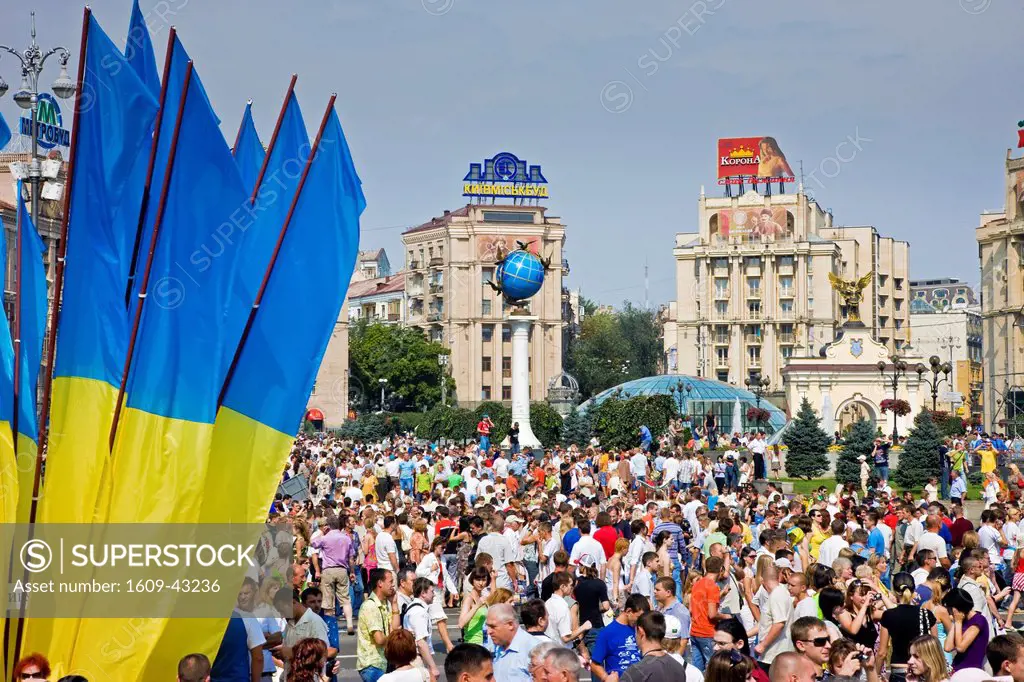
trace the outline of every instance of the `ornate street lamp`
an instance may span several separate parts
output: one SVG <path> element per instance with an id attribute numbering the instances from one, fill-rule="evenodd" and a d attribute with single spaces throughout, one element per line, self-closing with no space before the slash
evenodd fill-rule
<path id="1" fill-rule="evenodd" d="M 938 356 L 932 355 L 929 359 L 929 364 L 932 374 L 931 378 L 925 378 L 924 373 L 929 370 L 922 363 L 918 363 L 915 368 L 920 381 L 924 381 L 925 385 L 930 386 L 933 406 L 931 411 L 935 412 L 937 408 L 938 385 L 943 381 L 947 381 L 952 369 L 950 362 L 942 363 Z"/>
<path id="2" fill-rule="evenodd" d="M 13 98 L 20 108 L 31 111 L 31 156 L 28 173 L 31 190 L 31 211 L 33 222 L 38 227 L 40 187 L 42 179 L 42 169 L 38 154 L 38 140 L 37 121 L 39 98 L 39 81 L 45 63 L 50 56 L 57 55 L 61 73 L 51 86 L 53 93 L 61 99 L 71 98 L 76 93 L 76 83 L 69 78 L 67 67 L 71 54 L 68 48 L 57 46 L 44 53 L 36 42 L 35 11 L 31 15 L 31 44 L 20 53 L 16 49 L 0 44 L 0 51 L 5 51 L 18 59 L 21 66 L 21 84 Z M 0 75 L 0 98 L 8 91 L 9 86 Z"/>
<path id="3" fill-rule="evenodd" d="M 893 354 L 890 358 L 890 364 L 880 360 L 876 365 L 885 384 L 891 387 L 894 405 L 898 398 L 898 393 L 899 379 L 905 375 L 908 367 L 907 363 L 897 354 Z M 894 416 L 893 434 L 892 432 L 893 444 L 895 445 L 898 437 L 897 424 L 897 417 L 894 406 L 893 412 Z M 886 371 L 891 367 L 891 374 Z"/>
<path id="4" fill-rule="evenodd" d="M 761 421 L 760 410 L 760 404 L 764 394 L 770 385 L 770 378 L 761 376 L 759 373 L 745 379 L 744 383 L 751 392 L 755 394 L 756 407 L 758 411 L 757 425 L 759 430 Z"/>

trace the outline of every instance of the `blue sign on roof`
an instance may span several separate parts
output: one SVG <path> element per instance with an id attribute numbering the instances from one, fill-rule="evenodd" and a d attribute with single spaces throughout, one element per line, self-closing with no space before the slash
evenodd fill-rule
<path id="1" fill-rule="evenodd" d="M 474 197 L 532 198 L 548 198 L 547 179 L 543 176 L 540 165 L 531 165 L 508 152 L 502 152 L 480 164 L 471 162 L 469 171 L 464 178 L 464 187 L 463 196 Z"/>

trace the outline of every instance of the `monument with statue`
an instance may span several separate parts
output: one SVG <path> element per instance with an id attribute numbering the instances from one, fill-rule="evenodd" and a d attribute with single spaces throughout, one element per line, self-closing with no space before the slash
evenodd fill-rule
<path id="1" fill-rule="evenodd" d="M 529 348 L 530 328 L 538 318 L 530 314 L 528 300 L 538 293 L 543 285 L 545 272 L 550 266 L 550 259 L 542 258 L 529 250 L 529 244 L 517 241 L 517 249 L 508 252 L 500 251 L 496 254 L 496 270 L 494 279 L 488 282 L 491 287 L 501 293 L 509 307 L 507 321 L 511 329 L 512 354 L 511 359 L 511 422 L 520 424 L 519 441 L 521 447 L 541 448 L 541 444 L 533 432 L 530 424 L 529 365 Z"/>

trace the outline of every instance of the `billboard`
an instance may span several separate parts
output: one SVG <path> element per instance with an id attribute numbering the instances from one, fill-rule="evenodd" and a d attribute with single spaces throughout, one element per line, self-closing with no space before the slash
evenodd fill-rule
<path id="1" fill-rule="evenodd" d="M 502 152 L 491 158 L 485 159 L 483 163 L 471 163 L 469 171 L 463 181 L 463 196 L 481 198 L 544 199 L 548 198 L 548 185 L 539 165 L 529 165 L 523 160 L 508 152 Z"/>
<path id="2" fill-rule="evenodd" d="M 477 234 L 477 255 L 479 260 L 486 262 L 494 262 L 500 253 L 506 254 L 518 248 L 518 242 L 525 242 L 528 246 L 528 250 L 538 256 L 541 238 L 537 236 L 511 235 L 483 235 Z"/>
<path id="3" fill-rule="evenodd" d="M 747 181 L 754 180 L 768 182 L 789 182 L 794 180 L 794 173 L 774 137 L 744 137 L 742 138 L 718 138 L 718 184 L 740 184 L 741 178 Z"/>
<path id="4" fill-rule="evenodd" d="M 717 236 L 724 240 L 737 239 L 741 241 L 754 241 L 771 242 L 792 237 L 789 215 L 784 207 L 762 208 L 746 208 L 718 210 L 712 217 L 710 232 L 712 238 Z"/>

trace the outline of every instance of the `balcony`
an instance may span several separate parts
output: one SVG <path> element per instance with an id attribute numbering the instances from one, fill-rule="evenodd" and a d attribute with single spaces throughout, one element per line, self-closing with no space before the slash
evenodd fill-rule
<path id="1" fill-rule="evenodd" d="M 716 320 L 730 320 L 730 314 L 728 310 L 713 309 L 711 312 L 711 319 Z"/>
<path id="2" fill-rule="evenodd" d="M 791 287 L 781 287 L 779 290 L 779 298 L 795 298 L 795 288 Z"/>
<path id="3" fill-rule="evenodd" d="M 430 268 L 441 267 L 445 264 L 442 257 L 433 257 L 429 259 L 429 264 Z"/>
<path id="4" fill-rule="evenodd" d="M 777 336 L 778 342 L 781 344 L 796 344 L 795 334 L 791 333 L 778 333 Z"/>
<path id="5" fill-rule="evenodd" d="M 748 364 L 747 362 L 749 368 L 757 368 L 761 367 L 761 356 L 748 356 Z"/>
<path id="6" fill-rule="evenodd" d="M 792 309 L 784 309 L 779 311 L 778 318 L 782 320 L 791 320 L 795 319 L 796 312 Z"/>
<path id="7" fill-rule="evenodd" d="M 744 269 L 745 276 L 760 276 L 762 273 L 762 269 L 760 265 L 751 265 L 747 264 Z"/>
<path id="8" fill-rule="evenodd" d="M 440 322 L 443 316 L 442 312 L 433 311 L 427 314 L 427 322 Z"/>
<path id="9" fill-rule="evenodd" d="M 763 337 L 758 334 L 745 334 L 744 337 L 746 343 L 749 344 L 759 345 L 763 343 Z"/>
<path id="10" fill-rule="evenodd" d="M 728 264 L 724 264 L 720 265 L 717 264 L 712 266 L 712 275 L 717 276 L 727 277 L 729 274 L 729 269 Z"/>
<path id="11" fill-rule="evenodd" d="M 422 298 L 424 294 L 424 290 L 422 285 L 418 285 L 416 286 L 410 286 L 408 290 L 408 296 L 411 298 Z"/>
<path id="12" fill-rule="evenodd" d="M 716 357 L 716 368 L 726 369 L 730 368 L 730 363 L 728 357 Z"/>
<path id="13" fill-rule="evenodd" d="M 728 289 L 718 289 L 716 288 L 714 292 L 714 298 L 717 300 L 726 300 L 730 299 L 731 295 L 731 291 Z"/>
<path id="14" fill-rule="evenodd" d="M 747 293 L 747 298 L 761 299 L 761 290 L 758 286 L 757 288 L 748 288 Z"/>
<path id="15" fill-rule="evenodd" d="M 763 318 L 763 312 L 760 308 L 756 309 L 750 309 L 748 308 L 744 316 L 747 319 L 759 320 Z"/>
<path id="16" fill-rule="evenodd" d="M 421 262 L 418 260 L 411 260 L 409 263 L 409 269 L 414 271 L 421 269 Z"/>
<path id="17" fill-rule="evenodd" d="M 781 262 L 777 262 L 776 268 L 779 275 L 795 275 L 794 266 L 792 262 L 785 263 Z"/>
<path id="18" fill-rule="evenodd" d="M 394 312 L 387 314 L 387 322 L 396 322 L 400 321 L 400 313 Z"/>
<path id="19" fill-rule="evenodd" d="M 716 334 L 714 337 L 714 343 L 717 345 L 729 345 L 731 341 L 730 340 L 730 334 Z"/>
<path id="20" fill-rule="evenodd" d="M 430 284 L 428 288 L 430 293 L 438 295 L 443 295 L 444 291 L 444 284 L 435 282 Z"/>

